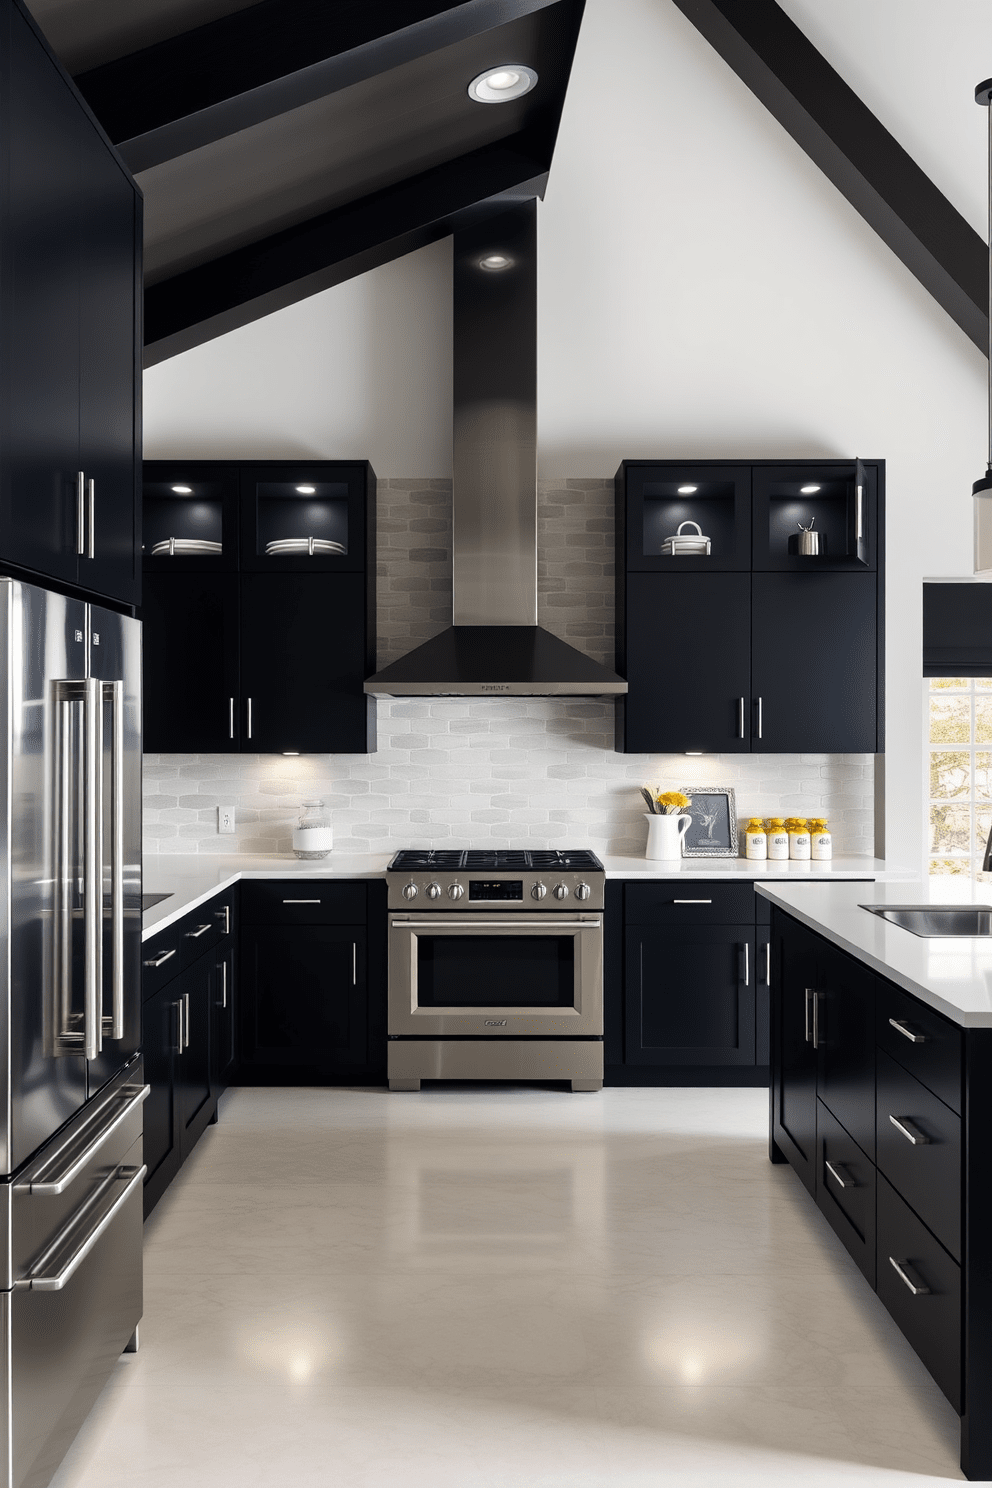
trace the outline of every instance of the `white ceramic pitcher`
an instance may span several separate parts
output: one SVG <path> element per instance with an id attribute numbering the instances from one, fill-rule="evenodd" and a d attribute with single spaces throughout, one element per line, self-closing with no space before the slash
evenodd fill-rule
<path id="1" fill-rule="evenodd" d="M 644 813 L 648 826 L 648 833 L 645 855 L 647 859 L 680 859 L 682 851 L 682 841 L 692 820 L 691 816 L 687 814 L 676 815 Z"/>

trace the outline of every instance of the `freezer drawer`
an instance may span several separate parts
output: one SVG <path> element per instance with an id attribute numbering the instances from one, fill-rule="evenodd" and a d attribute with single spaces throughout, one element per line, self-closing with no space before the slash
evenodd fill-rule
<path id="1" fill-rule="evenodd" d="M 0 1293 L 0 1335 L 3 1341 L 4 1398 L 10 1402 L 4 1423 L 7 1449 L 0 1460 L 0 1488 L 41 1488 L 48 1483 L 138 1325 L 142 1311 L 142 1144 L 139 1136 L 105 1180 L 18 1279 L 13 1291 Z"/>

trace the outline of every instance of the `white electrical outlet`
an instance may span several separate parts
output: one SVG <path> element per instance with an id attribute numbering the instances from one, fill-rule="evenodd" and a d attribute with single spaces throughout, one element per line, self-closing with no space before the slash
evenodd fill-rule
<path id="1" fill-rule="evenodd" d="M 218 806 L 218 834 L 235 834 L 235 808 L 233 804 Z"/>

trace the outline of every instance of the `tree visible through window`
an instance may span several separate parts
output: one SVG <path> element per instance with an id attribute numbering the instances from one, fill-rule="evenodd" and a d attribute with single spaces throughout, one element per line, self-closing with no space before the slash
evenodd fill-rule
<path id="1" fill-rule="evenodd" d="M 929 873 L 972 876 L 980 869 L 992 820 L 992 679 L 931 678 L 929 688 Z"/>

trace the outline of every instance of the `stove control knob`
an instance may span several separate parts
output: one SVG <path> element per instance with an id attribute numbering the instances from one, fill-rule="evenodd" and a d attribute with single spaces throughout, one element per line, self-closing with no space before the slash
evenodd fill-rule
<path id="1" fill-rule="evenodd" d="M 450 899 L 455 900 L 459 900 L 464 894 L 464 889 L 462 885 L 458 883 L 454 883 L 449 886 L 447 893 Z"/>
<path id="2" fill-rule="evenodd" d="M 441 895 L 441 886 L 436 882 L 432 882 L 427 887 L 426 893 L 429 899 L 434 900 L 438 899 Z"/>
<path id="3" fill-rule="evenodd" d="M 532 886 L 531 895 L 535 900 L 542 900 L 547 895 L 547 888 L 543 883 L 537 882 Z"/>
<path id="4" fill-rule="evenodd" d="M 574 893 L 577 900 L 584 901 L 590 898 L 591 894 L 591 888 L 586 882 L 580 882 L 576 885 Z"/>
<path id="5" fill-rule="evenodd" d="M 402 891 L 403 897 L 407 900 L 411 900 L 418 896 L 418 885 L 411 881 L 403 887 Z"/>
<path id="6" fill-rule="evenodd" d="M 568 886 L 563 883 L 559 883 L 554 888 L 552 892 L 557 900 L 563 900 L 567 898 L 569 894 Z"/>

